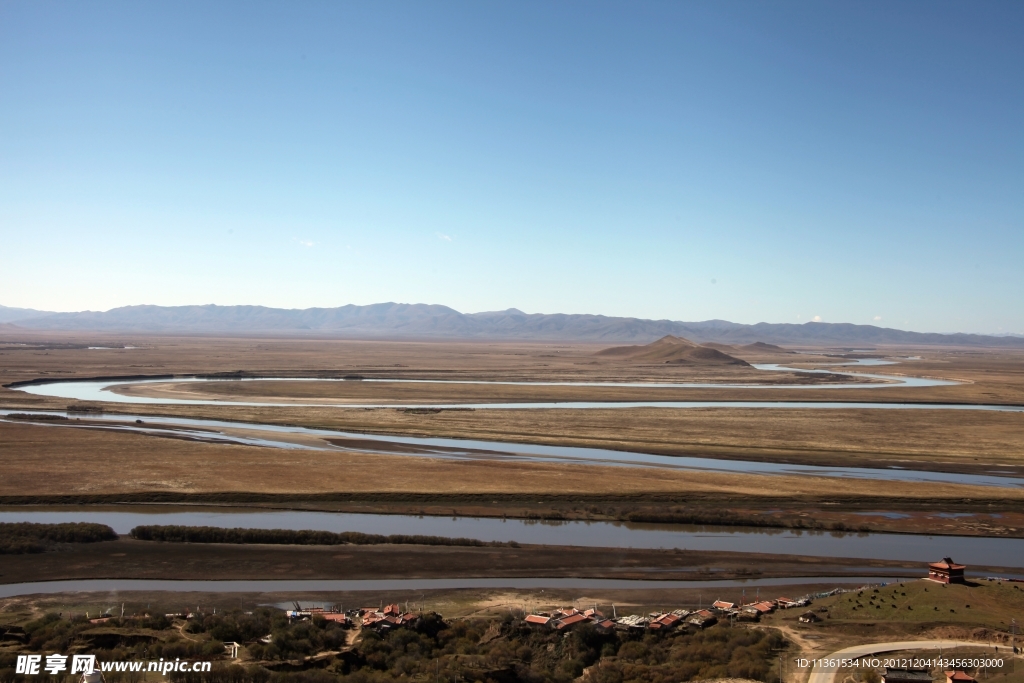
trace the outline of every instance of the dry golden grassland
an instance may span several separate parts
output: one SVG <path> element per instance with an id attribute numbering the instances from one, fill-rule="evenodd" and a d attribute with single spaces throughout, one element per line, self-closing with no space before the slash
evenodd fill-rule
<path id="1" fill-rule="evenodd" d="M 209 444 L 111 431 L 0 423 L 0 458 L 4 471 L 0 486 L 0 496 L 46 496 L 151 492 L 205 493 L 244 492 L 275 494 L 375 493 L 486 494 L 577 494 L 598 495 L 716 493 L 726 495 L 787 499 L 795 496 L 820 495 L 824 486 L 832 496 L 871 497 L 881 500 L 878 482 L 860 479 L 826 479 L 802 476 L 771 476 L 639 467 L 635 468 L 528 462 L 458 461 L 418 457 Z M 899 486 L 902 499 L 966 498 L 1024 501 L 1024 490 L 939 484 L 906 483 Z"/>
<path id="2" fill-rule="evenodd" d="M 972 627 L 1009 628 L 1011 619 L 1017 618 L 1024 610 L 1024 584 L 980 579 L 970 580 L 970 585 L 943 585 L 921 579 L 829 598 L 821 604 L 829 608 L 829 619 L 856 622 L 895 621 L 913 623 L 932 623 L 939 621 Z"/>
<path id="3" fill-rule="evenodd" d="M 1024 472 L 1024 413 L 973 411 L 830 409 L 746 409 L 724 408 L 675 409 L 656 408 L 445 411 L 425 414 L 394 409 L 282 408 L 199 406 L 121 406 L 114 409 L 149 415 L 183 415 L 269 424 L 298 425 L 352 432 L 463 438 L 507 442 L 591 447 L 658 454 L 845 466 L 898 466 L 945 471 L 989 471 L 995 466 L 1007 467 L 1009 472 Z"/>

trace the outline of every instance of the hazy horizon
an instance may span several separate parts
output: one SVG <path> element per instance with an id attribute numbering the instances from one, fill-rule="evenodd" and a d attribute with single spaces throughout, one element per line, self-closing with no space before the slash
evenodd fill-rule
<path id="1" fill-rule="evenodd" d="M 396 301 L 435 302 L 462 311 L 524 310 L 689 321 L 720 319 L 741 323 L 847 322 L 923 332 L 1024 333 L 1024 100 L 1024 4 L 756 2 L 710 3 L 389 3 L 0 3 L 0 234 L 5 272 L 0 304 L 44 310 L 105 310 L 126 305 L 258 305 L 303 308 Z"/>

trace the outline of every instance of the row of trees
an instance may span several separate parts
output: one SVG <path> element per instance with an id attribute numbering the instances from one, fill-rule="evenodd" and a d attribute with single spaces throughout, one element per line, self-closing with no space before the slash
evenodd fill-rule
<path id="1" fill-rule="evenodd" d="M 656 512 L 630 512 L 624 515 L 625 521 L 650 523 L 685 524 L 731 526 L 750 526 L 768 528 L 786 528 L 816 530 L 849 531 L 865 532 L 869 530 L 868 525 L 860 525 L 856 527 L 839 522 L 828 524 L 819 520 L 810 520 L 802 518 L 781 518 L 765 515 L 745 515 L 726 510 L 709 510 L 700 509 L 694 510 Z"/>
<path id="2" fill-rule="evenodd" d="M 320 545 L 351 545 L 405 544 L 447 546 L 519 546 L 514 542 L 486 542 L 477 539 L 405 534 L 384 535 L 355 532 L 335 532 L 308 530 L 225 528 L 202 526 L 146 525 L 133 528 L 130 532 L 131 537 L 139 540 L 169 542 L 245 544 Z"/>
<path id="3" fill-rule="evenodd" d="M 50 524 L 26 523 L 0 523 L 0 554 L 40 553 L 58 543 L 87 543 L 112 540 L 117 540 L 117 535 L 113 529 L 106 525 L 91 523 L 66 523 Z"/>

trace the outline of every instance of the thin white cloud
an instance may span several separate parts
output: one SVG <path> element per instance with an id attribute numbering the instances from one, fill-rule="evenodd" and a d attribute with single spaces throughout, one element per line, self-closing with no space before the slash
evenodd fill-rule
<path id="1" fill-rule="evenodd" d="M 877 315 L 873 317 L 874 322 L 875 321 L 881 321 L 883 316 Z"/>
<path id="2" fill-rule="evenodd" d="M 304 247 L 309 248 L 313 247 L 316 243 L 311 240 L 305 240 L 297 239 L 296 242 L 300 245 Z"/>
<path id="3" fill-rule="evenodd" d="M 820 322 L 822 321 L 822 317 L 820 315 L 816 315 L 811 319 L 815 322 Z"/>
<path id="4" fill-rule="evenodd" d="M 444 241 L 451 242 L 453 241 L 451 237 L 448 235 L 443 233 L 437 232 L 436 235 L 439 239 Z"/>

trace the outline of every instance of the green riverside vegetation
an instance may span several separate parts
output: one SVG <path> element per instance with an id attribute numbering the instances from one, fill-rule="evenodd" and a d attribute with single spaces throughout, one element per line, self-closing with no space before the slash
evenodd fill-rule
<path id="1" fill-rule="evenodd" d="M 446 546 L 507 547 L 519 547 L 517 542 L 487 542 L 476 539 L 420 535 L 383 535 L 354 532 L 336 532 L 308 530 L 225 528 L 200 526 L 147 525 L 134 527 L 130 532 L 131 537 L 139 540 L 184 543 L 265 544 L 292 545 L 342 545 L 347 544 L 360 545 L 401 544 Z"/>
<path id="2" fill-rule="evenodd" d="M 71 523 L 43 524 L 27 523 L 0 523 L 0 554 L 41 553 L 57 544 L 66 543 L 89 543 L 103 541 L 116 540 L 118 536 L 110 526 L 92 523 Z"/>

